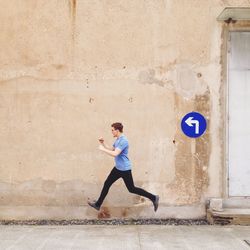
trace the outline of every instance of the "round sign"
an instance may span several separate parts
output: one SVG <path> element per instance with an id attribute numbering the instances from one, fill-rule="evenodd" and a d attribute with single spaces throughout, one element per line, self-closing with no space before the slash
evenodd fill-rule
<path id="1" fill-rule="evenodd" d="M 197 112 L 190 112 L 183 117 L 181 124 L 181 126 L 183 133 L 189 137 L 195 138 L 199 137 L 205 132 L 207 125 L 206 120 L 204 117 L 204 116 Z"/>

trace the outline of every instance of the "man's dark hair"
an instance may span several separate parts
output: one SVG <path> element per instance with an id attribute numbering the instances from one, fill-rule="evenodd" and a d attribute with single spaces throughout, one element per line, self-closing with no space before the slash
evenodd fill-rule
<path id="1" fill-rule="evenodd" d="M 122 134 L 123 130 L 123 126 L 122 123 L 116 122 L 117 123 L 113 123 L 111 126 L 112 128 L 113 126 L 115 130 L 119 130 Z"/>

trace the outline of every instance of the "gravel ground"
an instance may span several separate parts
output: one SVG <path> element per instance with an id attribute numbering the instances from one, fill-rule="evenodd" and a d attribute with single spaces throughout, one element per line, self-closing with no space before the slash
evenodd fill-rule
<path id="1" fill-rule="evenodd" d="M 0 221 L 0 225 L 209 225 L 209 224 L 206 219 L 199 219 L 195 220 L 191 219 L 115 219 L 111 220 L 2 220 Z"/>

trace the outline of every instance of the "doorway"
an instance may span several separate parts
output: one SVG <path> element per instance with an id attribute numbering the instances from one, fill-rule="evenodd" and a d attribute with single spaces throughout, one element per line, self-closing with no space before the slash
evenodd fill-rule
<path id="1" fill-rule="evenodd" d="M 233 31 L 229 33 L 228 62 L 228 193 L 230 197 L 238 196 L 243 197 L 250 196 L 250 31 Z"/>

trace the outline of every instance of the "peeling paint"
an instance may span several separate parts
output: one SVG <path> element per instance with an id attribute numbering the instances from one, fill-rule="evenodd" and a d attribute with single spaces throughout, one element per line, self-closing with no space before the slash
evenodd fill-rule
<path id="1" fill-rule="evenodd" d="M 165 81 L 160 80 L 155 77 L 155 70 L 153 69 L 149 69 L 145 71 L 141 71 L 138 76 L 139 82 L 143 84 L 156 84 L 162 87 L 163 87 L 165 83 L 163 82 Z"/>
<path id="2" fill-rule="evenodd" d="M 181 95 L 185 98 L 190 99 L 195 97 L 195 95 L 203 94 L 206 90 L 207 89 L 207 85 L 206 83 L 201 77 L 202 74 L 200 72 L 196 73 L 195 65 L 193 65 L 188 63 L 186 64 L 182 64 L 176 65 L 176 69 L 174 74 L 176 74 L 175 79 L 175 89 L 177 93 Z"/>

